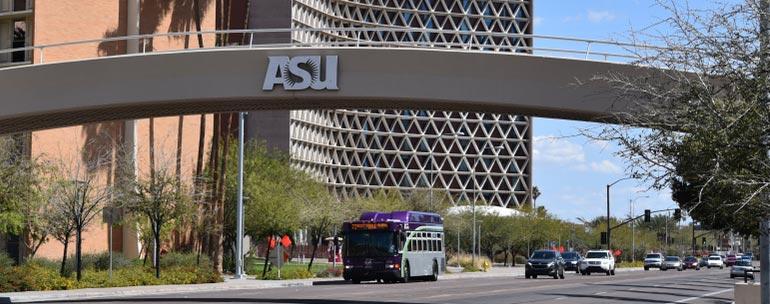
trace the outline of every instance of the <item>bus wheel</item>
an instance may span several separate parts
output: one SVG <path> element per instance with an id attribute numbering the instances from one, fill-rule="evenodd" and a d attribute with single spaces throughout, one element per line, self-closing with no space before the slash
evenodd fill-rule
<path id="1" fill-rule="evenodd" d="M 402 283 L 408 283 L 410 279 L 410 269 L 409 264 L 408 262 L 404 264 L 403 272 L 404 272 L 403 278 L 401 279 Z"/>
<path id="2" fill-rule="evenodd" d="M 431 281 L 436 281 L 438 280 L 439 272 L 437 263 L 434 261 L 433 265 L 433 269 L 432 274 L 430 278 Z"/>

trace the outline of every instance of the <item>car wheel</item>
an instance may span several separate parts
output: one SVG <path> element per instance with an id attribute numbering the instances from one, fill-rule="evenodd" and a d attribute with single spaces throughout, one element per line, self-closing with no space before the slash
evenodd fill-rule
<path id="1" fill-rule="evenodd" d="M 615 274 L 615 269 L 612 269 L 611 271 L 611 275 L 614 276 Z"/>
<path id="2" fill-rule="evenodd" d="M 730 276 L 731 279 L 736 277 L 732 274 Z"/>
<path id="3" fill-rule="evenodd" d="M 587 272 L 589 271 L 585 272 L 586 275 L 590 276 L 591 274 L 591 272 Z"/>
<path id="4" fill-rule="evenodd" d="M 644 267 L 644 271 L 649 271 L 649 267 Z"/>
<path id="5" fill-rule="evenodd" d="M 537 275 L 532 275 L 533 280 L 534 279 L 537 279 Z"/>
<path id="6" fill-rule="evenodd" d="M 564 271 L 562 270 L 560 273 L 559 278 L 561 279 L 565 279 Z"/>
<path id="7" fill-rule="evenodd" d="M 525 279 L 529 279 L 532 277 L 528 274 L 525 274 Z"/>
<path id="8" fill-rule="evenodd" d="M 712 266 L 707 266 L 707 269 L 710 269 L 711 267 Z"/>
<path id="9" fill-rule="evenodd" d="M 607 276 L 610 276 L 611 275 L 611 271 L 609 270 L 607 270 L 606 273 Z"/>
<path id="10" fill-rule="evenodd" d="M 356 279 L 353 279 L 351 280 L 352 284 L 360 284 L 361 281 Z"/>
<path id="11" fill-rule="evenodd" d="M 724 269 L 724 266 L 720 266 L 720 269 Z"/>

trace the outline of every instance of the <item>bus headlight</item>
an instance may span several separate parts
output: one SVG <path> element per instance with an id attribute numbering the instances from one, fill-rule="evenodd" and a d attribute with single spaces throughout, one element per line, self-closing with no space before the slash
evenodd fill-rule
<path id="1" fill-rule="evenodd" d="M 385 265 L 387 269 L 400 269 L 400 264 L 396 263 L 394 264 L 387 264 Z"/>

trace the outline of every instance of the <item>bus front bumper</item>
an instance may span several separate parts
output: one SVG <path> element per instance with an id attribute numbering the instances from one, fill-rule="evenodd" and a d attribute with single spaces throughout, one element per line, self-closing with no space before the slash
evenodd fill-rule
<path id="1" fill-rule="evenodd" d="M 364 281 L 369 281 L 381 279 L 386 280 L 398 280 L 402 279 L 401 273 L 401 269 L 377 269 L 355 268 L 345 269 L 343 273 L 343 277 L 345 280 Z"/>

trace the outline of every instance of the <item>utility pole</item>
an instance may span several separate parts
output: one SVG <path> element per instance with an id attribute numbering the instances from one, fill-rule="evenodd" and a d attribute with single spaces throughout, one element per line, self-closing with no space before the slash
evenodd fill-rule
<path id="1" fill-rule="evenodd" d="M 760 248 L 760 267 L 763 271 L 760 272 L 761 295 L 761 304 L 770 304 L 770 271 L 767 270 L 770 269 L 770 218 L 765 217 L 760 223 L 760 234 L 759 238 Z M 760 0 L 760 51 L 762 70 L 766 71 L 770 61 L 770 0 Z M 770 106 L 770 88 L 764 87 L 764 95 L 763 106 L 767 107 Z M 770 142 L 770 138 L 763 138 L 766 143 Z M 770 196 L 766 194 L 765 200 L 770 199 Z M 770 150 L 767 150 L 768 158 L 770 158 Z M 763 76 L 767 78 L 768 75 Z M 767 84 L 767 79 L 765 81 Z"/>

